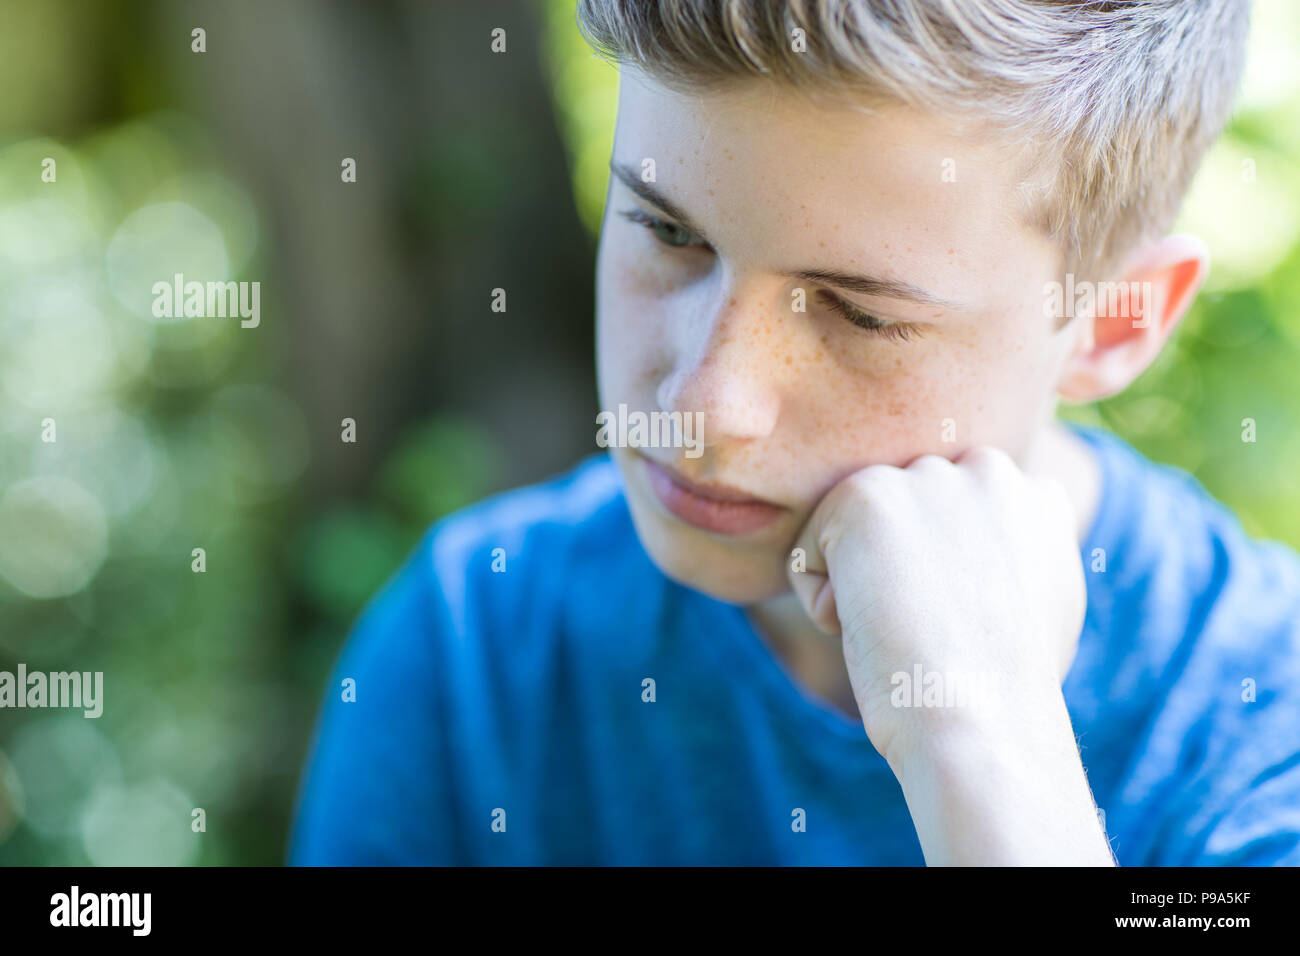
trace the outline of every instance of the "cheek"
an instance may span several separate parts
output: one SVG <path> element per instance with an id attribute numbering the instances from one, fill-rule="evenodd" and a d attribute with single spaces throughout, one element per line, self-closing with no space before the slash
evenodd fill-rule
<path id="1" fill-rule="evenodd" d="M 900 466 L 923 454 L 934 453 L 951 457 L 973 444 L 994 444 L 1013 453 L 1026 445 L 1051 394 L 1052 368 L 1059 358 L 1047 340 L 1024 335 L 1016 342 L 987 323 L 979 328 L 951 328 L 903 343 L 859 343 L 861 354 L 851 366 L 844 362 L 821 362 L 808 379 L 818 399 L 804 406 L 799 429 L 804 438 L 797 456 L 804 463 L 817 462 L 823 484 L 869 464 L 884 463 Z"/>
<path id="2" fill-rule="evenodd" d="M 921 351 L 934 343 L 877 341 L 867 336 L 830 328 L 817 355 L 797 357 L 783 404 L 783 428 L 776 446 L 763 450 L 761 467 L 791 499 L 812 505 L 846 475 L 872 464 L 901 465 L 939 443 L 941 420 L 955 402 L 941 371 L 951 367 L 936 350 Z"/>
<path id="3" fill-rule="evenodd" d="M 935 401 L 930 404 L 931 414 L 955 422 L 956 442 L 949 441 L 951 430 L 943 438 L 948 451 L 977 444 L 992 444 L 1014 454 L 1023 449 L 1051 403 L 1054 370 L 1059 358 L 1051 340 L 1017 312 L 1015 320 L 1003 323 L 990 321 L 977 328 L 965 328 L 952 336 L 952 347 L 945 352 L 944 365 L 927 378 L 934 384 Z M 930 449 L 943 453 L 943 448 Z"/>
<path id="4" fill-rule="evenodd" d="M 627 392 L 631 384 L 648 376 L 657 365 L 663 350 L 666 325 L 660 319 L 662 300 L 651 285 L 648 289 L 643 269 L 626 240 L 618 237 L 608 237 L 602 240 L 597 267 L 597 361 L 602 393 L 609 389 L 629 400 Z"/>
<path id="5" fill-rule="evenodd" d="M 598 371 L 603 383 L 618 387 L 627 401 L 650 407 L 660 382 L 672 371 L 675 357 L 690 339 L 694 311 L 702 306 L 698 294 L 713 277 L 710 257 L 689 252 L 666 254 L 656 242 L 638 231 L 616 225 L 603 236 L 597 266 L 597 321 Z"/>
<path id="6" fill-rule="evenodd" d="M 643 228 L 615 220 L 608 223 L 602 235 L 598 264 L 598 274 L 602 283 L 607 284 L 611 294 L 621 299 L 652 302 L 665 300 L 675 292 L 697 280 L 708 271 L 709 257 L 697 250 L 668 250 Z"/>

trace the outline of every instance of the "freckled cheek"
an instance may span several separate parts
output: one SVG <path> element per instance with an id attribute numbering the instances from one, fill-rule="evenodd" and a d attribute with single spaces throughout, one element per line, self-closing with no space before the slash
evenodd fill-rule
<path id="1" fill-rule="evenodd" d="M 1044 402 L 1050 398 L 1055 354 L 1037 328 L 1028 327 L 1018 313 L 1012 313 L 1016 321 L 989 323 L 984 331 L 970 329 L 956 339 L 952 365 L 944 377 L 943 400 L 959 423 L 958 443 L 964 447 L 974 444 L 992 444 L 1015 453 L 1023 447 L 1037 424 Z"/>
<path id="2" fill-rule="evenodd" d="M 897 343 L 868 343 L 851 363 L 834 363 L 809 380 L 818 393 L 817 407 L 809 411 L 805 455 L 821 464 L 824 475 L 841 475 L 873 463 L 902 465 L 927 452 L 949 456 L 972 442 L 1009 442 L 1019 435 L 1019 420 L 1029 415 L 1024 396 L 1026 374 L 1019 360 L 1011 360 L 990 341 L 974 333 L 946 330 L 923 340 Z"/>
<path id="3" fill-rule="evenodd" d="M 876 398 L 872 405 L 872 432 L 877 460 L 900 466 L 920 454 L 937 450 L 943 436 L 944 420 L 953 416 L 955 384 L 950 376 L 943 371 L 943 364 L 930 360 L 915 368 L 910 368 L 879 380 Z"/>
<path id="4" fill-rule="evenodd" d="M 792 456 L 808 481 L 804 494 L 821 495 L 840 478 L 872 463 L 900 464 L 914 455 L 923 435 L 939 432 L 932 426 L 938 401 L 935 386 L 925 371 L 928 363 L 916 365 L 917 354 L 907 354 L 908 343 L 868 343 L 849 341 L 846 347 L 859 349 L 845 358 L 829 350 L 796 365 L 795 375 L 802 384 L 789 392 L 787 409 L 796 428 L 799 448 Z"/>

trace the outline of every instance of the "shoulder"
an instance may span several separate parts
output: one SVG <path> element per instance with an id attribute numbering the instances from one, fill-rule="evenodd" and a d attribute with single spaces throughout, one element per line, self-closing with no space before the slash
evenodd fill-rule
<path id="1" fill-rule="evenodd" d="M 1251 538 L 1233 513 L 1184 470 L 1152 462 L 1120 438 L 1096 429 L 1082 430 L 1092 444 L 1103 472 L 1102 504 L 1084 551 L 1090 603 L 1078 660 L 1069 685 L 1095 748 L 1111 747 L 1126 754 L 1123 784 L 1131 805 L 1145 807 L 1140 831 L 1161 842 L 1149 848 L 1164 863 L 1257 862 L 1300 854 L 1300 556 L 1282 543 Z"/>
<path id="2" fill-rule="evenodd" d="M 593 525 L 617 522 L 625 511 L 621 478 L 613 461 L 605 453 L 590 456 L 566 471 L 542 482 L 500 493 L 442 519 L 430 529 L 425 542 L 440 570 L 452 570 L 446 565 L 463 564 L 473 555 L 491 547 L 518 548 L 528 539 L 540 536 L 553 543 L 582 538 L 598 530 Z"/>
<path id="3" fill-rule="evenodd" d="M 369 631 L 374 621 L 391 634 L 391 617 L 418 614 L 422 630 L 445 637 L 487 639 L 506 634 L 519 641 L 537 632 L 543 623 L 564 618 L 566 605 L 590 597 L 593 589 L 612 591 L 623 585 L 642 588 L 656 572 L 638 541 L 626 503 L 619 469 L 607 454 L 594 454 L 562 473 L 539 483 L 497 494 L 440 520 L 426 532 L 404 565 L 366 609 L 357 631 Z"/>
<path id="4" fill-rule="evenodd" d="M 1235 513 L 1212 496 L 1195 477 L 1183 469 L 1151 461 L 1124 440 L 1100 429 L 1076 427 L 1076 431 L 1091 444 L 1102 473 L 1102 501 L 1085 547 L 1090 557 L 1096 553 L 1090 584 L 1115 603 L 1141 598 L 1150 614 L 1186 612 L 1188 625 L 1212 626 L 1218 624 L 1226 601 L 1238 615 L 1232 622 L 1239 631 L 1296 623 L 1294 613 L 1300 600 L 1300 558 L 1292 548 L 1275 541 L 1255 539 L 1246 533 Z"/>
<path id="5" fill-rule="evenodd" d="M 476 583 L 488 580 L 507 588 L 525 586 L 547 576 L 548 566 L 568 566 L 610 551 L 628 547 L 632 530 L 617 466 L 607 455 L 593 455 L 561 474 L 543 482 L 496 495 L 439 521 L 426 535 L 415 557 L 449 601 L 473 589 Z"/>
<path id="6" fill-rule="evenodd" d="M 424 863 L 455 862 L 471 858 L 458 828 L 446 825 L 477 780 L 501 780 L 500 742 L 525 739 L 536 718 L 536 695 L 530 692 L 555 664 L 558 637 L 567 634 L 566 605 L 579 599 L 581 576 L 598 566 L 607 578 L 643 568 L 615 464 L 598 454 L 546 482 L 497 495 L 445 518 L 429 529 L 405 562 L 360 614 L 338 658 L 326 691 L 300 795 L 290 859 L 296 862 Z M 431 807 L 415 819 L 394 808 Z M 606 630 L 604 619 L 596 617 L 592 629 Z"/>
<path id="7" fill-rule="evenodd" d="M 1174 657 L 1217 655 L 1229 667 L 1268 663 L 1277 668 L 1295 669 L 1300 657 L 1300 555 L 1280 542 L 1251 538 L 1231 510 L 1211 496 L 1195 477 L 1179 468 L 1150 461 L 1122 439 L 1095 428 L 1081 431 L 1093 445 L 1103 474 L 1102 503 L 1084 549 L 1088 579 L 1090 616 L 1113 636 L 1126 637 L 1131 653 L 1143 656 L 1148 666 L 1166 670 Z"/>

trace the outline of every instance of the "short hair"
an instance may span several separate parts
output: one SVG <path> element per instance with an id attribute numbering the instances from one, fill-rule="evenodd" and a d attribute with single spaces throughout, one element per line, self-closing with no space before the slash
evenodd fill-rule
<path id="1" fill-rule="evenodd" d="M 672 89 L 702 90 L 763 77 L 794 88 L 850 92 L 958 118 L 977 119 L 1019 142 L 1032 160 L 1022 183 L 1028 218 L 1063 248 L 1064 270 L 1100 276 L 1116 269 L 1139 243 L 1168 231 L 1202 157 L 1229 117 L 1244 63 L 1250 0 L 671 0 L 578 0 L 579 30 L 598 53 L 617 64 L 632 64 Z"/>

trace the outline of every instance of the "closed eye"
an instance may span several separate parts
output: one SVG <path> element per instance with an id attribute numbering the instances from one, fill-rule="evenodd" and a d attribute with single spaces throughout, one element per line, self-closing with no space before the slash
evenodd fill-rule
<path id="1" fill-rule="evenodd" d="M 913 336 L 922 336 L 921 327 L 915 324 L 888 321 L 879 319 L 853 306 L 841 298 L 826 290 L 819 290 L 819 294 L 831 309 L 839 314 L 856 326 L 875 335 L 900 341 L 907 341 Z"/>
<path id="2" fill-rule="evenodd" d="M 905 341 L 923 334 L 919 325 L 881 320 L 853 306 L 841 298 L 826 290 L 819 290 L 819 294 L 831 309 L 859 328 L 876 336 L 899 341 Z M 637 207 L 618 212 L 622 217 L 650 231 L 657 241 L 666 246 L 679 249 L 696 248 L 710 250 L 708 244 L 696 234 L 674 222 L 649 214 Z"/>
<path id="3" fill-rule="evenodd" d="M 675 223 L 649 214 L 638 208 L 632 208 L 618 213 L 624 218 L 649 230 L 660 243 L 673 248 L 709 248 L 708 244 L 694 233 Z"/>

